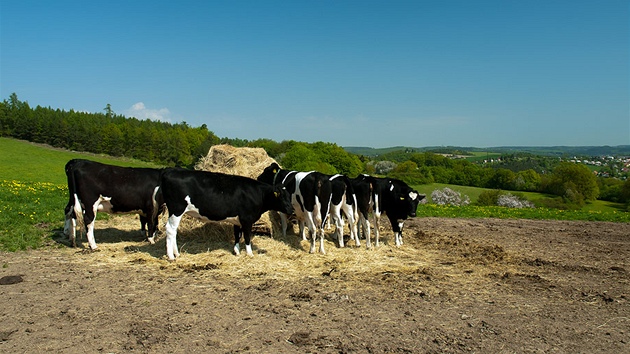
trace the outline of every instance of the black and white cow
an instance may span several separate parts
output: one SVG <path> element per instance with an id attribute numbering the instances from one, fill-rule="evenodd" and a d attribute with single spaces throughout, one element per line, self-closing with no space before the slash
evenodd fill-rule
<path id="1" fill-rule="evenodd" d="M 84 224 L 89 245 L 92 250 L 97 248 L 94 236 L 94 224 L 97 212 L 118 213 L 139 213 L 143 232 L 147 224 L 149 233 L 145 235 L 152 244 L 158 229 L 158 218 L 163 210 L 161 201 L 154 198 L 159 184 L 160 170 L 147 168 L 120 167 L 82 159 L 72 159 L 64 166 L 68 181 L 69 201 L 65 208 L 66 221 L 64 231 L 68 236 L 73 246 L 76 246 L 76 233 L 77 225 Z"/>
<path id="2" fill-rule="evenodd" d="M 404 220 L 408 217 L 415 217 L 419 201 L 426 197 L 413 189 L 404 182 L 400 180 L 392 178 L 376 178 L 376 188 L 378 192 L 374 194 L 374 207 L 373 211 L 375 235 L 375 245 L 379 247 L 379 223 L 381 215 L 385 214 L 390 221 L 395 239 L 395 245 L 398 247 L 402 245 L 402 233 Z M 370 239 L 366 239 L 366 243 L 370 248 Z"/>
<path id="3" fill-rule="evenodd" d="M 315 171 L 307 172 L 300 172 L 281 169 L 277 163 L 272 163 L 257 178 L 259 181 L 273 185 L 281 184 L 288 190 L 291 195 L 291 200 L 295 214 L 300 224 L 300 234 L 305 240 L 304 225 L 308 228 L 311 236 L 311 240 L 310 253 L 315 253 L 317 237 L 319 234 L 320 240 L 319 251 L 325 255 L 324 242 L 324 226 L 328 216 L 331 197 L 331 183 L 328 176 Z M 283 236 L 286 236 L 287 217 L 283 215 L 282 222 Z"/>
<path id="4" fill-rule="evenodd" d="M 182 216 L 186 213 L 204 221 L 226 221 L 234 224 L 234 234 L 235 238 L 234 253 L 240 254 L 239 240 L 243 236 L 248 256 L 253 255 L 251 247 L 251 237 L 252 227 L 265 211 L 273 210 L 289 214 L 294 213 L 289 192 L 281 186 L 272 186 L 247 177 L 210 172 L 179 169 L 167 169 L 161 175 L 159 194 L 163 199 L 169 212 L 169 217 L 166 226 L 166 250 L 168 259 L 173 260 L 179 256 L 176 239 L 177 232 Z"/>
<path id="5" fill-rule="evenodd" d="M 343 234 L 344 226 L 343 215 L 348 221 L 350 233 L 350 240 L 354 240 L 357 247 L 360 247 L 360 243 L 357 230 L 358 213 L 357 206 L 357 202 L 351 181 L 346 175 L 337 174 L 329 178 L 331 182 L 332 194 L 329 214 L 336 227 L 335 235 L 338 240 L 339 247 L 344 247 L 344 243 Z"/>
<path id="6" fill-rule="evenodd" d="M 352 180 L 352 182 L 357 201 L 360 218 L 361 228 L 364 232 L 366 236 L 366 247 L 371 248 L 370 227 L 367 213 L 372 212 L 374 219 L 375 245 L 379 247 L 379 239 L 380 235 L 379 228 L 380 219 L 382 214 L 386 215 L 390 221 L 394 234 L 396 246 L 401 246 L 403 242 L 402 238 L 403 222 L 409 217 L 415 217 L 418 204 L 425 196 L 414 190 L 405 183 L 397 179 L 389 178 L 378 178 L 367 175 L 361 175 Z"/>

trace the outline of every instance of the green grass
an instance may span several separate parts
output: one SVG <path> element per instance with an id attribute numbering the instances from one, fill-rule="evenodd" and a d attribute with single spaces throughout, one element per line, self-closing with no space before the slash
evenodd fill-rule
<path id="1" fill-rule="evenodd" d="M 411 186 L 421 193 L 426 194 L 428 202 L 432 202 L 431 197 L 431 193 L 435 190 L 447 187 L 469 197 L 472 205 L 478 200 L 480 194 L 487 189 L 483 188 L 453 185 L 436 183 L 432 183 L 433 184 L 419 185 Z M 600 212 L 604 213 L 609 212 L 623 212 L 624 208 L 624 204 L 608 202 L 608 201 L 595 200 L 587 203 L 581 210 L 587 212 Z M 541 200 L 547 198 L 552 198 L 553 196 L 543 193 L 506 191 L 507 193 L 516 194 L 524 197 L 528 200 L 536 204 Z"/>
<path id="2" fill-rule="evenodd" d="M 15 180 L 33 182 L 47 182 L 57 184 L 67 184 L 64 169 L 65 165 L 70 159 L 77 158 L 83 158 L 95 161 L 129 167 L 157 167 L 156 165 L 140 161 L 121 158 L 115 158 L 104 155 L 96 155 L 49 148 L 24 141 L 0 137 L 0 167 L 0 180 Z"/>
<path id="3" fill-rule="evenodd" d="M 24 182 L 1 180 L 0 185 L 0 200 L 4 201 L 0 205 L 0 250 L 16 251 L 39 247 L 54 234 L 56 230 L 61 230 L 63 226 L 64 214 L 63 209 L 68 199 L 67 189 L 66 185 L 43 182 Z"/>
<path id="4" fill-rule="evenodd" d="M 430 183 L 432 184 L 420 185 L 411 186 L 422 194 L 426 194 L 428 202 L 432 202 L 431 197 L 431 193 L 435 190 L 441 190 L 447 187 L 469 197 L 471 202 L 474 203 L 478 198 L 481 193 L 487 189 L 477 187 L 473 187 L 453 185 L 448 184 L 436 183 Z"/>
<path id="5" fill-rule="evenodd" d="M 461 218 L 486 218 L 488 217 L 506 219 L 526 219 L 549 220 L 572 220 L 595 221 L 630 222 L 630 213 L 621 211 L 573 210 L 564 210 L 544 208 L 525 208 L 521 209 L 501 207 L 497 206 L 493 207 L 468 205 L 469 206 L 454 206 L 430 204 L 419 205 L 417 217 L 438 217 Z"/>

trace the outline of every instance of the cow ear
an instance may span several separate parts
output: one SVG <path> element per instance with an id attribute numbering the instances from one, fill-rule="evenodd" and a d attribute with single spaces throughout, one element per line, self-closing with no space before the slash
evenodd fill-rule
<path id="1" fill-rule="evenodd" d="M 274 195 L 277 199 L 280 195 L 280 192 L 276 191 L 274 191 Z"/>
<path id="2" fill-rule="evenodd" d="M 405 197 L 400 197 L 400 200 L 405 200 Z"/>
<path id="3" fill-rule="evenodd" d="M 273 169 L 272 173 L 273 172 L 275 175 L 277 173 L 277 169 Z"/>

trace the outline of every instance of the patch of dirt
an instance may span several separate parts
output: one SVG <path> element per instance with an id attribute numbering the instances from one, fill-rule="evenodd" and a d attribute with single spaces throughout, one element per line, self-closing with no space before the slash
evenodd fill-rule
<path id="1" fill-rule="evenodd" d="M 254 237 L 254 257 L 231 255 L 231 236 L 206 238 L 184 231 L 177 236 L 182 255 L 175 263 L 166 261 L 163 234 L 154 246 L 142 241 L 137 216 L 117 216 L 97 223 L 95 236 L 100 252 L 68 247 L 66 239 L 59 236 L 57 243 L 40 250 L 0 254 L 0 352 L 45 352 L 234 353 L 238 352 L 317 353 L 600 352 L 617 353 L 628 352 L 630 333 L 630 224 L 618 223 L 516 220 L 417 218 L 406 222 L 403 247 L 394 248 L 391 230 L 384 229 L 383 246 L 373 250 L 353 247 L 337 249 L 331 239 L 326 242 L 327 255 L 308 254 L 308 243 L 290 234 L 284 240 L 261 236 Z"/>

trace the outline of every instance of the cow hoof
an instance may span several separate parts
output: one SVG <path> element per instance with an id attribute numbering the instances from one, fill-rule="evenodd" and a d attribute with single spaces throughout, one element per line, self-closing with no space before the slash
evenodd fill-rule
<path id="1" fill-rule="evenodd" d="M 152 244 L 156 244 L 155 243 L 154 237 L 149 237 L 151 238 L 147 238 L 147 240 L 150 244 L 154 245 Z"/>

